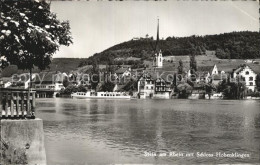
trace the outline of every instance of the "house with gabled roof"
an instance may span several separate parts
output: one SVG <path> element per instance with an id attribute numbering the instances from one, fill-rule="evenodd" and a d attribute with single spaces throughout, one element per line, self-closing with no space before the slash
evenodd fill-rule
<path id="1" fill-rule="evenodd" d="M 118 78 L 124 77 L 128 77 L 131 76 L 131 68 L 129 67 L 127 68 L 120 68 L 115 71 L 115 76 Z"/>
<path id="2" fill-rule="evenodd" d="M 146 72 L 142 75 L 138 81 L 138 92 L 140 96 L 140 98 L 145 98 L 149 97 L 152 98 L 169 99 L 172 91 L 171 88 L 171 84 L 173 81 L 173 77 L 167 77 L 170 75 L 174 76 L 173 75 L 172 73 L 168 74 L 168 72 L 159 72 L 149 71 L 151 72 Z"/>
<path id="3" fill-rule="evenodd" d="M 241 66 L 236 69 L 234 69 L 231 75 L 233 79 L 235 79 L 237 81 L 244 81 L 246 86 L 249 90 L 256 91 L 256 78 L 257 74 L 255 73 L 253 69 L 252 69 L 247 65 L 243 65 Z"/>
<path id="4" fill-rule="evenodd" d="M 155 78 L 153 74 L 145 73 L 140 77 L 140 79 L 138 81 L 138 92 L 141 99 L 144 99 L 148 97 L 152 98 L 154 93 L 155 83 L 155 81 L 154 83 Z"/>
<path id="5" fill-rule="evenodd" d="M 35 78 L 33 82 L 34 83 L 34 87 L 36 90 L 37 97 L 41 97 L 42 94 L 43 96 L 44 97 L 55 97 L 55 96 L 60 90 L 65 89 L 64 84 L 63 86 L 63 81 L 65 77 L 66 76 L 62 73 L 48 72 L 43 72 L 35 76 Z"/>
<path id="6" fill-rule="evenodd" d="M 207 83 L 212 81 L 216 85 L 223 80 L 221 79 L 222 75 L 222 74 L 226 73 L 223 71 L 219 71 L 216 64 L 212 65 L 214 66 L 199 66 L 198 68 L 195 77 L 196 75 L 196 82 L 202 82 L 200 81 Z M 189 79 L 192 75 L 191 74 L 191 70 L 189 70 L 187 75 L 188 75 Z"/>

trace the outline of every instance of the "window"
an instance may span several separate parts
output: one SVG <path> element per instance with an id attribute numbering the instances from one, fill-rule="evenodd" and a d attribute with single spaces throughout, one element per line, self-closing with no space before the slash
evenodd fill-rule
<path id="1" fill-rule="evenodd" d="M 103 96 L 103 94 L 100 95 Z"/>
<path id="2" fill-rule="evenodd" d="M 253 77 L 249 77 L 249 81 L 253 81 Z"/>
<path id="3" fill-rule="evenodd" d="M 153 86 L 150 88 L 153 89 Z"/>
<path id="4" fill-rule="evenodd" d="M 246 75 L 249 75 L 249 73 L 250 72 L 246 71 Z"/>
<path id="5" fill-rule="evenodd" d="M 250 82 L 250 86 L 253 86 L 253 82 Z"/>
<path id="6" fill-rule="evenodd" d="M 148 89 L 148 86 L 145 88 Z"/>

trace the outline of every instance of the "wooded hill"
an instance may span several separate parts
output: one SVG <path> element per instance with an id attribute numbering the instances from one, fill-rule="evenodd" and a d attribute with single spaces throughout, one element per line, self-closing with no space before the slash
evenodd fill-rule
<path id="1" fill-rule="evenodd" d="M 161 49 L 164 56 L 173 56 L 194 54 L 199 55 L 204 54 L 206 50 L 212 50 L 216 51 L 216 57 L 223 59 L 251 59 L 260 58 L 260 37 L 259 32 L 242 31 L 244 32 L 234 32 L 215 35 L 197 36 L 193 35 L 188 37 L 168 37 L 164 40 L 160 40 L 159 45 Z M 114 58 L 136 57 L 142 60 L 147 60 L 152 59 L 154 53 L 153 52 L 156 42 L 153 38 L 142 38 L 138 40 L 132 40 L 118 44 L 107 49 L 100 53 L 97 53 L 85 60 L 80 63 L 80 66 L 89 65 L 93 64 L 93 62 L 100 64 L 106 64 L 113 63 Z"/>

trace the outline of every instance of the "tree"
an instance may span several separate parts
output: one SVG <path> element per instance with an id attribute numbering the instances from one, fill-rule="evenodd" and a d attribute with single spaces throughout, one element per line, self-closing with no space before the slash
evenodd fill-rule
<path id="1" fill-rule="evenodd" d="M 197 63 L 195 58 L 195 54 L 192 54 L 190 57 L 190 66 L 191 74 L 195 74 L 195 73 L 197 70 Z"/>
<path id="2" fill-rule="evenodd" d="M 113 92 L 113 90 L 115 86 L 115 84 L 109 81 L 106 81 L 106 83 L 105 81 L 103 85 L 102 83 L 101 90 L 102 91 Z"/>
<path id="3" fill-rule="evenodd" d="M 238 82 L 223 81 L 218 88 L 219 93 L 220 92 L 223 92 L 225 98 L 230 99 L 243 99 L 245 96 L 246 88 L 245 83 L 241 82 L 238 81 Z"/>
<path id="4" fill-rule="evenodd" d="M 192 89 L 194 89 L 187 83 L 181 83 L 183 84 L 180 84 L 176 87 L 176 91 L 178 94 L 179 95 L 178 98 L 188 98 L 188 96 L 192 93 Z"/>
<path id="5" fill-rule="evenodd" d="M 178 70 L 178 74 L 182 74 L 183 72 L 183 63 L 181 59 L 179 62 Z"/>
<path id="6" fill-rule="evenodd" d="M 257 90 L 260 91 L 260 73 L 258 74 L 257 74 L 256 78 L 256 82 Z"/>
<path id="7" fill-rule="evenodd" d="M 68 21 L 62 21 L 58 20 L 56 15 L 50 11 L 50 5 L 44 0 L 40 1 L 36 0 L 20 1 L 0 0 L 0 9 L 1 13 L 0 22 L 0 27 L 1 31 L 0 36 L 0 67 L 4 68 L 5 67 L 10 64 L 16 65 L 20 69 L 27 69 L 31 71 L 34 67 L 38 67 L 41 70 L 45 69 L 51 63 L 52 55 L 58 50 L 60 45 L 68 46 L 72 44 L 72 40 L 69 23 Z"/>
<path id="8" fill-rule="evenodd" d="M 91 82 L 90 82 L 91 84 L 91 88 L 96 90 L 97 87 L 100 79 L 99 70 L 99 65 L 98 65 L 96 60 L 94 60 L 93 62 L 92 60 L 92 64 L 91 77 Z"/>
<path id="9" fill-rule="evenodd" d="M 209 97 L 210 100 L 212 94 L 215 89 L 216 91 L 216 87 L 211 83 L 206 83 L 208 84 L 204 84 L 204 88 L 206 93 Z"/>

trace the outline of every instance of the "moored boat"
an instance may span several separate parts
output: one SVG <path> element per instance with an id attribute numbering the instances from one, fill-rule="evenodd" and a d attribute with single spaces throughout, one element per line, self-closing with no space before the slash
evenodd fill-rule
<path id="1" fill-rule="evenodd" d="M 87 91 L 89 92 L 76 92 L 71 94 L 72 99 L 73 98 L 84 99 L 129 99 L 132 97 L 124 92 L 93 92 Z"/>

